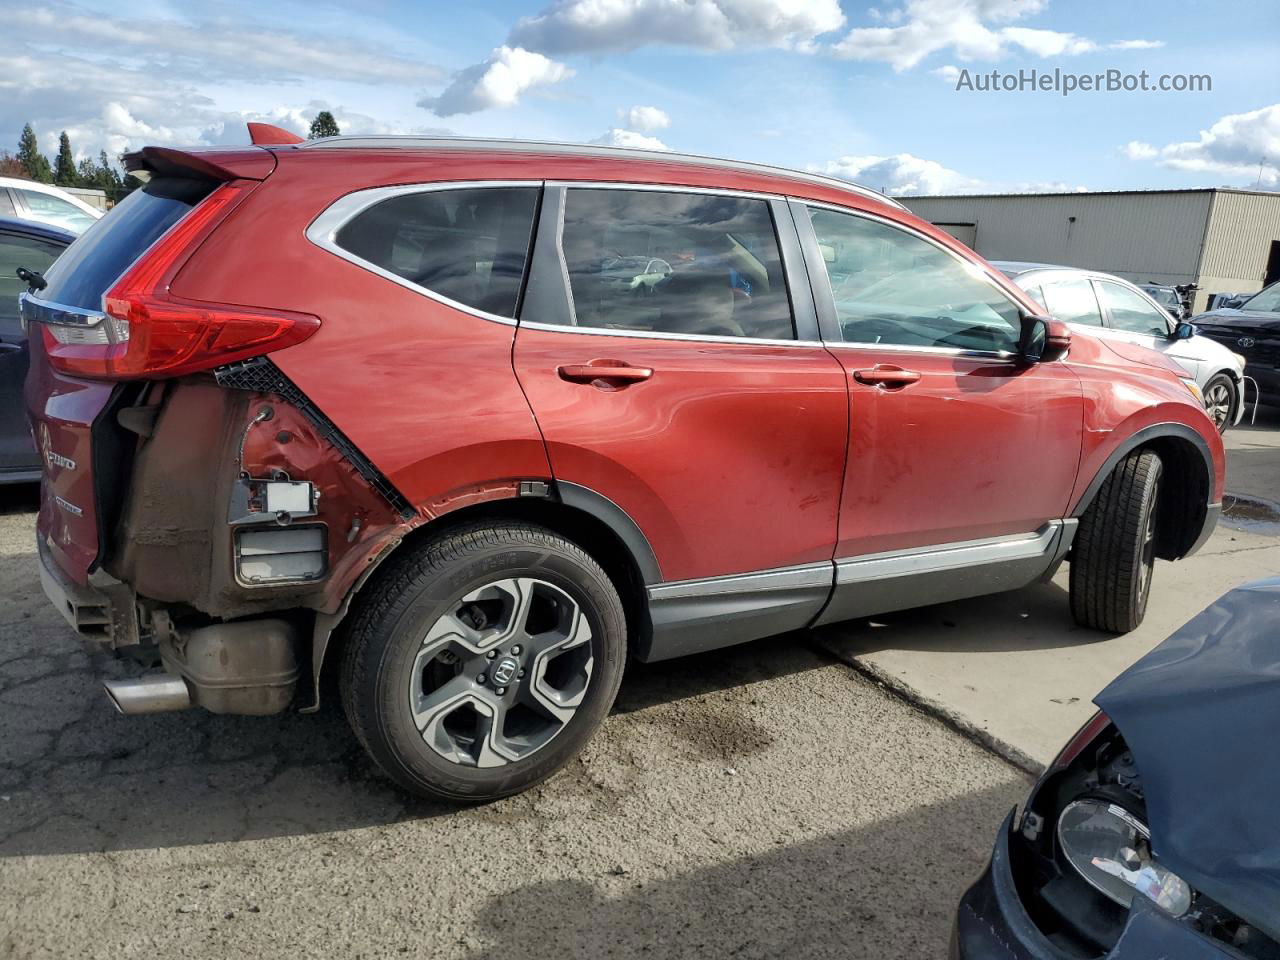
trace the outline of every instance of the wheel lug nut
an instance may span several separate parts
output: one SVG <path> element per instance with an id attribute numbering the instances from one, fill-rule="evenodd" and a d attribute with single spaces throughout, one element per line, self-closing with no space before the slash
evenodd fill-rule
<path id="1" fill-rule="evenodd" d="M 525 676 L 525 671 L 526 670 L 522 669 L 518 671 L 517 678 L 524 678 Z"/>
<path id="2" fill-rule="evenodd" d="M 477 677 L 477 683 L 482 684 L 486 683 L 486 675 L 482 674 Z"/>
<path id="3" fill-rule="evenodd" d="M 506 691 L 506 687 L 498 687 L 496 690 L 497 695 L 502 696 L 500 695 L 505 695 Z"/>
<path id="4" fill-rule="evenodd" d="M 487 655 L 488 659 L 492 660 L 492 659 L 496 658 L 497 654 L 497 650 L 490 650 Z"/>
<path id="5" fill-rule="evenodd" d="M 520 654 L 522 648 L 518 645 L 516 645 L 511 648 L 511 655 L 516 656 Z"/>

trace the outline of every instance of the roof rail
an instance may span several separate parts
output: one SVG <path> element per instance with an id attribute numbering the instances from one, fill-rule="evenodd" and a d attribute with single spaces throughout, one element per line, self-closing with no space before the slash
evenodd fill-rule
<path id="1" fill-rule="evenodd" d="M 780 176 L 859 194 L 904 210 L 905 206 L 897 200 L 867 187 L 839 178 L 777 166 L 732 160 L 709 156 L 640 148 L 552 141 L 458 137 L 428 137 L 408 135 L 371 135 L 367 136 L 339 136 L 306 141 L 297 145 L 296 149 L 357 148 L 390 147 L 439 150 L 502 150 L 516 152 L 554 153 L 575 156 L 595 156 L 695 164 L 751 173 Z"/>

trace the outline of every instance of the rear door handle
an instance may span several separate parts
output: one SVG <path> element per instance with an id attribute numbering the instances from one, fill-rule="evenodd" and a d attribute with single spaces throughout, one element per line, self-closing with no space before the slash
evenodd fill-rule
<path id="1" fill-rule="evenodd" d="M 629 383 L 648 380 L 654 373 L 653 368 L 632 366 L 621 361 L 611 360 L 596 360 L 586 364 L 564 365 L 557 367 L 557 372 L 560 378 L 570 382 L 589 383 L 597 381 Z"/>
<path id="2" fill-rule="evenodd" d="M 920 380 L 921 376 L 919 372 L 905 369 L 892 365 L 879 364 L 872 368 L 853 370 L 854 379 L 863 384 L 887 387 L 904 387 Z"/>

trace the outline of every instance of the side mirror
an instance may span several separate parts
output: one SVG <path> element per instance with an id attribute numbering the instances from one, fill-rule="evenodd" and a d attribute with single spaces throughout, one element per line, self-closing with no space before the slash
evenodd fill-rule
<path id="1" fill-rule="evenodd" d="M 1069 328 L 1062 322 L 1046 316 L 1023 316 L 1022 321 L 1022 334 L 1019 346 L 1019 356 L 1026 364 L 1054 362 L 1066 356 L 1071 345 L 1071 334 Z"/>
<path id="2" fill-rule="evenodd" d="M 1195 324 L 1187 321 L 1177 323 L 1170 339 L 1175 341 L 1190 339 L 1197 335 L 1198 331 Z"/>

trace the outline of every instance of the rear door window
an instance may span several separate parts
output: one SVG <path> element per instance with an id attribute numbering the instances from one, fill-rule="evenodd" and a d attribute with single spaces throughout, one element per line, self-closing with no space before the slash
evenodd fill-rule
<path id="1" fill-rule="evenodd" d="M 48 286 L 38 295 L 42 300 L 85 310 L 100 311 L 102 296 L 139 256 L 216 186 L 208 181 L 179 178 L 158 178 L 132 192 L 106 215 L 92 224 L 67 250 L 46 275 Z"/>
<path id="2" fill-rule="evenodd" d="M 1054 318 L 1066 322 L 1098 326 L 1103 326 L 1101 311 L 1090 280 L 1083 276 L 1050 276 L 1042 281 L 1040 285 L 1045 307 Z"/>
<path id="3" fill-rule="evenodd" d="M 796 337 L 776 232 L 768 202 L 754 198 L 656 190 L 569 188 L 566 194 L 562 245 L 578 326 L 671 334 L 792 340 Z"/>
<path id="4" fill-rule="evenodd" d="M 359 259 L 431 293 L 473 309 L 505 318 L 515 318 L 526 267 L 540 188 L 530 186 L 426 190 L 389 197 L 364 210 L 338 230 L 333 242 Z"/>

